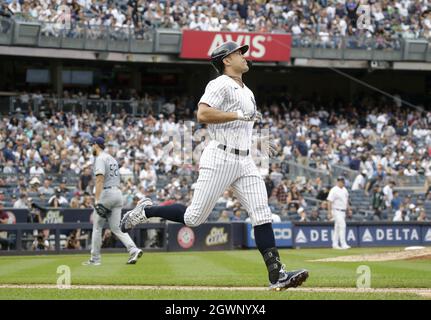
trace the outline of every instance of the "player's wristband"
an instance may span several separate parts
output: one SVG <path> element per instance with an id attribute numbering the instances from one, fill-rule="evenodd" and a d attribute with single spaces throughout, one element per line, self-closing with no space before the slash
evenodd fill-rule
<path id="1" fill-rule="evenodd" d="M 239 120 L 243 120 L 244 118 L 244 114 L 242 110 L 238 110 L 237 112 L 236 110 L 237 115 L 237 119 Z"/>

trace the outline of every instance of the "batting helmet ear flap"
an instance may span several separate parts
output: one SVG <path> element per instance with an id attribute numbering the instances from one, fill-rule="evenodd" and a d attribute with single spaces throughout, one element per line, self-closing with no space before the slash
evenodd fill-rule
<path id="1" fill-rule="evenodd" d="M 224 65 L 223 61 L 218 60 L 216 61 L 211 61 L 211 64 L 217 72 L 217 73 L 221 75 L 223 74 L 224 66 Z"/>

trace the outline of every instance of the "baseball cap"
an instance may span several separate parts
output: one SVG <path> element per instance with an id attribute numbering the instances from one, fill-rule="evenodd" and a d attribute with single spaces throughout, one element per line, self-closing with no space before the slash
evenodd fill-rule
<path id="1" fill-rule="evenodd" d="M 99 136 L 100 137 L 93 137 L 91 141 L 91 145 L 97 144 L 98 145 L 103 149 L 105 148 L 105 142 L 104 138 Z"/>
<path id="2" fill-rule="evenodd" d="M 35 177 L 31 179 L 30 184 L 37 184 L 35 183 L 40 184 L 40 180 L 36 177 Z"/>
<path id="3" fill-rule="evenodd" d="M 345 181 L 345 178 L 342 176 L 338 176 L 337 179 L 337 181 Z"/>

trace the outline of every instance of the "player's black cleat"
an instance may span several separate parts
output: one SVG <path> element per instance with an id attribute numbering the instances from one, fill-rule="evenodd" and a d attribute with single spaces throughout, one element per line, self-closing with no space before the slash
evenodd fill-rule
<path id="1" fill-rule="evenodd" d="M 269 285 L 270 290 L 281 291 L 281 290 L 285 290 L 289 288 L 294 288 L 299 286 L 304 282 L 305 282 L 309 275 L 307 270 L 304 269 L 292 271 L 285 271 L 283 266 L 280 271 L 280 277 L 276 283 L 272 284 Z"/>

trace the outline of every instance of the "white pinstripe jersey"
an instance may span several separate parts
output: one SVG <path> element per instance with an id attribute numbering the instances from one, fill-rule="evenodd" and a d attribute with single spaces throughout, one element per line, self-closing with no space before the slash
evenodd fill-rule
<path id="1" fill-rule="evenodd" d="M 227 112 L 234 112 L 241 109 L 246 115 L 256 111 L 256 104 L 253 92 L 245 85 L 242 87 L 233 79 L 225 75 L 221 75 L 207 84 L 204 95 L 200 99 L 199 103 L 204 103 L 214 108 Z M 237 121 L 219 124 L 209 124 L 208 129 L 211 139 L 217 141 L 230 147 L 243 150 L 250 149 L 252 144 L 252 132 L 254 121 Z"/>

